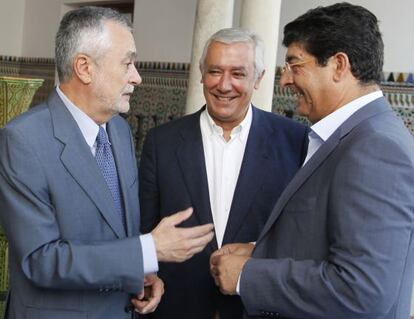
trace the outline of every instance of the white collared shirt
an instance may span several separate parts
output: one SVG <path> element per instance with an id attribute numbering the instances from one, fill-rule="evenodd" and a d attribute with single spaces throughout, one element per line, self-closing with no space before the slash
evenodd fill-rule
<path id="1" fill-rule="evenodd" d="M 81 131 L 81 132 L 93 155 L 95 157 L 96 149 L 96 140 L 99 130 L 99 126 L 85 113 L 70 101 L 66 96 L 60 89 L 59 86 L 56 86 L 57 93 L 62 100 L 64 104 L 73 117 Z M 140 236 L 140 240 L 142 249 L 144 274 L 154 273 L 158 271 L 158 263 L 156 254 L 155 245 L 151 233 Z M 106 123 L 101 126 L 106 130 Z"/>
<path id="2" fill-rule="evenodd" d="M 349 117 L 357 111 L 369 103 L 383 96 L 383 92 L 379 90 L 374 92 L 367 94 L 356 99 L 341 107 L 328 115 L 310 127 L 309 138 L 308 153 L 304 162 L 303 165 L 314 155 L 319 148 Z"/>
<path id="3" fill-rule="evenodd" d="M 59 86 L 56 86 L 56 90 L 59 96 L 75 120 L 79 127 L 86 142 L 90 148 L 93 155 L 95 156 L 96 150 L 96 140 L 99 130 L 99 125 L 85 113 L 71 102 L 66 96 L 60 89 Z M 102 126 L 106 131 L 106 123 L 102 124 Z M 108 139 L 109 142 L 109 136 Z"/>
<path id="4" fill-rule="evenodd" d="M 238 178 L 251 125 L 252 121 L 252 106 L 250 105 L 243 121 L 231 131 L 230 140 L 226 141 L 223 136 L 223 130 L 220 126 L 216 125 L 206 109 L 200 114 L 200 124 L 208 183 L 210 202 L 218 247 L 221 247 L 227 223 Z"/>

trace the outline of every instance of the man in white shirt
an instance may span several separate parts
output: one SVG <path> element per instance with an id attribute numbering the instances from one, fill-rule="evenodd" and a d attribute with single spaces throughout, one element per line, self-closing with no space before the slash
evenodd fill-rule
<path id="1" fill-rule="evenodd" d="M 414 271 L 414 140 L 400 119 L 394 114 L 379 88 L 383 62 L 383 44 L 376 17 L 365 8 L 347 3 L 341 3 L 311 10 L 285 26 L 283 43 L 287 48 L 285 69 L 280 81 L 281 85 L 289 87 L 298 96 L 298 113 L 307 117 L 312 122 L 308 154 L 304 164 L 281 195 L 255 245 L 234 244 L 223 247 L 211 257 L 211 271 L 224 294 L 240 294 L 248 317 L 301 318 L 324 318 L 405 319 L 409 317 L 411 293 Z"/>
<path id="2" fill-rule="evenodd" d="M 117 113 L 128 112 L 130 95 L 141 79 L 135 67 L 136 50 L 130 24 L 122 14 L 108 8 L 85 7 L 69 12 L 63 17 L 56 38 L 56 62 L 60 83 L 48 100 L 7 124 L 0 132 L 0 221 L 9 242 L 10 286 L 5 319 L 30 318 L 57 319 L 71 318 L 107 319 L 134 318 L 135 312 L 148 313 L 156 308 L 163 293 L 163 283 L 155 274 L 159 261 L 183 261 L 202 250 L 213 237 L 212 224 L 186 229 L 175 226 L 191 216 L 191 208 L 163 220 L 151 233 L 139 235 L 140 217 L 138 195 L 138 176 L 133 142 L 128 125 Z"/>
<path id="3" fill-rule="evenodd" d="M 206 105 L 200 111 L 154 129 L 148 133 L 141 158 L 140 171 L 140 197 L 143 233 L 150 231 L 162 217 L 170 215 L 174 211 L 192 206 L 195 214 L 184 224 L 193 226 L 213 222 L 215 229 L 215 239 L 193 260 L 180 264 L 160 264 L 159 276 L 164 280 L 168 289 L 152 318 L 210 319 L 218 315 L 221 319 L 242 317 L 242 306 L 239 296 L 231 297 L 220 294 L 209 272 L 209 257 L 212 252 L 226 243 L 255 241 L 280 193 L 301 165 L 306 154 L 307 136 L 305 128 L 301 125 L 283 117 L 261 110 L 251 105 L 251 98 L 264 73 L 263 56 L 263 44 L 256 34 L 238 29 L 223 29 L 214 34 L 206 43 L 200 63 Z"/>

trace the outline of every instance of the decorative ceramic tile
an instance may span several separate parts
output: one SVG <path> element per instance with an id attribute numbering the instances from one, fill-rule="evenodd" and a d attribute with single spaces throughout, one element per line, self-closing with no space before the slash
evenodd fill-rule
<path id="1" fill-rule="evenodd" d="M 399 73 L 397 78 L 396 82 L 403 83 L 404 83 L 404 75 L 403 73 Z"/>
<path id="2" fill-rule="evenodd" d="M 43 83 L 43 79 L 34 79 L 0 76 L 0 127 L 6 124 L 9 120 L 26 111 L 29 107 L 36 91 Z"/>
<path id="3" fill-rule="evenodd" d="M 189 75 L 189 64 L 177 63 L 142 62 L 137 65 L 144 82 L 135 90 L 130 102 L 131 108 L 129 113 L 125 115 L 131 127 L 135 139 L 138 158 L 147 132 L 150 128 L 182 116 L 185 108 L 188 77 Z M 53 59 L 33 58 L 21 58 L 0 56 L 0 75 L 33 77 L 46 79 L 43 86 L 38 90 L 33 103 L 43 102 L 54 87 L 55 68 Z M 403 120 L 408 129 L 414 134 L 414 96 L 413 73 L 407 74 L 404 81 L 404 74 L 400 73 L 396 81 L 393 72 L 387 74 L 383 72 L 383 81 L 381 85 L 384 93 L 395 111 Z M 272 110 L 273 112 L 282 114 L 301 122 L 308 124 L 306 119 L 297 115 L 296 108 L 296 99 L 289 90 L 283 89 L 278 85 L 282 67 L 277 67 L 276 72 Z M 0 238 L 0 290 L 4 288 L 4 284 L 7 283 L 7 267 L 5 267 L 5 260 L 6 242 Z"/>

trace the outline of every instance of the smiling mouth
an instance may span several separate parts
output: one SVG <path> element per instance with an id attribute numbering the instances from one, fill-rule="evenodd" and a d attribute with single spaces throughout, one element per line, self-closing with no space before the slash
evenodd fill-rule
<path id="1" fill-rule="evenodd" d="M 213 94 L 216 99 L 222 102 L 229 102 L 236 98 L 237 97 L 229 96 L 221 96 L 215 95 Z"/>
<path id="2" fill-rule="evenodd" d="M 297 89 L 290 87 L 289 86 L 289 91 L 291 94 L 293 96 L 297 98 L 304 97 L 304 96 L 303 92 L 302 92 Z"/>

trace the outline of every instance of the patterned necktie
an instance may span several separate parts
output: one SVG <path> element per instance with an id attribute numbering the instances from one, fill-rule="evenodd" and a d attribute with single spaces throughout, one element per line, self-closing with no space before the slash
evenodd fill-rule
<path id="1" fill-rule="evenodd" d="M 117 212 L 122 219 L 124 225 L 124 212 L 120 190 L 119 181 L 115 163 L 113 155 L 110 144 L 108 140 L 107 135 L 103 127 L 99 126 L 99 132 L 96 139 L 97 144 L 95 157 L 98 165 L 102 172 L 105 180 L 113 198 Z"/>

